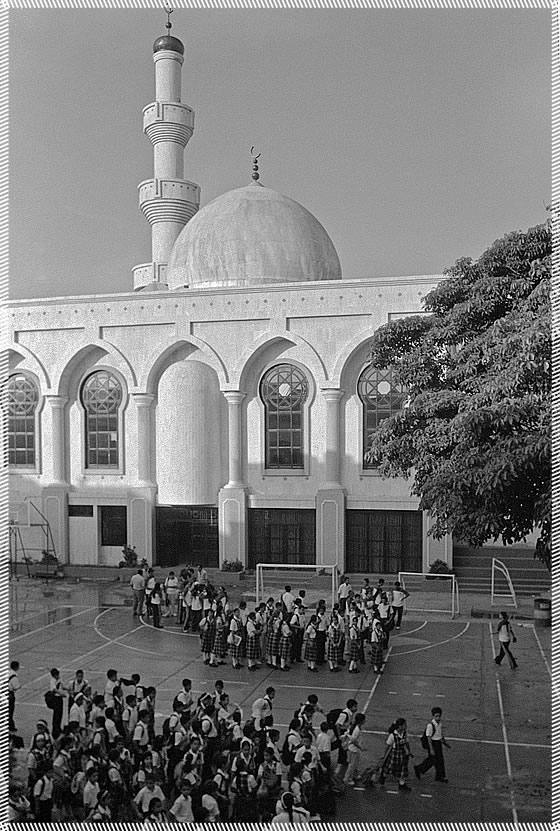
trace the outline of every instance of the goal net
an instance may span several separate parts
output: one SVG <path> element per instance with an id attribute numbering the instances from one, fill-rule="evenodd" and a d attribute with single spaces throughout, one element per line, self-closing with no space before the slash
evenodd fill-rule
<path id="1" fill-rule="evenodd" d="M 460 612 L 458 583 L 454 574 L 413 573 L 409 572 L 399 572 L 398 578 L 403 588 L 410 593 L 405 602 L 406 611 L 417 612 L 438 612 L 449 613 L 453 618 Z"/>
<path id="2" fill-rule="evenodd" d="M 324 599 L 332 605 L 336 602 L 338 587 L 338 570 L 336 565 L 305 565 L 258 563 L 256 567 L 256 603 L 265 601 L 271 596 L 277 601 L 285 591 L 287 585 L 291 586 L 291 592 L 296 598 L 301 590 L 305 590 L 305 597 L 304 602 L 307 607 L 314 607 L 320 599 Z"/>

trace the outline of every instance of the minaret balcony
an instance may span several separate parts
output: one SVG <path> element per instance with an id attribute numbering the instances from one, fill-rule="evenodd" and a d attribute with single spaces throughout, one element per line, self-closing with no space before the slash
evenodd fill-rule
<path id="1" fill-rule="evenodd" d="M 194 111 L 186 105 L 179 103 L 153 102 L 143 109 L 143 129 L 153 144 L 163 141 L 173 141 L 185 147 L 194 132 Z"/>
<path id="2" fill-rule="evenodd" d="M 200 199 L 200 187 L 194 183 L 179 179 L 150 179 L 139 184 L 139 206 L 151 225 L 155 222 L 169 221 L 186 223 L 198 210 Z"/>

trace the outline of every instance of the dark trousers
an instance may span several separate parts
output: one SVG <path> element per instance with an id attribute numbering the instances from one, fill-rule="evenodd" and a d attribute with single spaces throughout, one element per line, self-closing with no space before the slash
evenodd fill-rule
<path id="1" fill-rule="evenodd" d="M 155 604 L 151 606 L 153 617 L 153 626 L 157 628 L 160 626 L 160 604 Z"/>
<path id="2" fill-rule="evenodd" d="M 197 633 L 199 625 L 202 619 L 203 611 L 202 609 L 194 610 L 191 607 L 190 618 L 189 620 L 191 631 Z"/>
<path id="3" fill-rule="evenodd" d="M 398 607 L 392 607 L 394 608 L 395 616 L 395 623 L 396 627 L 400 627 L 404 610 L 404 606 L 400 606 Z"/>
<path id="4" fill-rule="evenodd" d="M 52 813 L 53 803 L 52 799 L 47 800 L 43 800 L 37 799 L 36 803 L 37 815 L 36 817 L 39 822 L 52 822 Z"/>
<path id="5" fill-rule="evenodd" d="M 53 718 L 52 723 L 52 735 L 53 739 L 57 739 L 62 732 L 61 727 L 63 715 L 63 698 L 60 696 L 55 696 L 54 699 Z"/>
<path id="6" fill-rule="evenodd" d="M 18 732 L 14 721 L 15 701 L 15 694 L 10 690 L 8 695 L 9 711 L 9 731 L 14 732 Z"/>
<path id="7" fill-rule="evenodd" d="M 425 760 L 418 765 L 417 769 L 420 774 L 427 772 L 431 767 L 435 766 L 435 780 L 442 780 L 446 778 L 445 767 L 442 742 L 439 740 L 432 740 L 431 744 L 432 748 L 432 752 L 427 756 Z"/>
<path id="8" fill-rule="evenodd" d="M 301 656 L 303 640 L 303 628 L 294 626 L 295 627 L 290 627 L 292 632 L 292 637 L 291 660 L 292 662 L 301 660 Z"/>
<path id="9" fill-rule="evenodd" d="M 498 655 L 495 659 L 496 664 L 501 664 L 501 662 L 506 655 L 507 654 L 510 665 L 513 668 L 517 667 L 517 663 L 510 649 L 510 641 L 506 642 L 500 642 L 500 651 Z"/>

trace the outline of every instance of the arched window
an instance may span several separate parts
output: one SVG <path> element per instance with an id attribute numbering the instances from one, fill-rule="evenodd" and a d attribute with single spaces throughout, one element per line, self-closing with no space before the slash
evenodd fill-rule
<path id="1" fill-rule="evenodd" d="M 358 394 L 363 406 L 363 469 L 375 469 L 376 465 L 365 460 L 365 455 L 369 448 L 372 435 L 383 420 L 402 410 L 408 396 L 406 390 L 394 380 L 392 367 L 380 371 L 370 366 L 364 369 L 358 380 Z"/>
<path id="2" fill-rule="evenodd" d="M 119 442 L 118 431 L 119 409 L 123 396 L 121 384 L 117 378 L 108 371 L 97 371 L 87 378 L 82 387 L 81 398 L 85 411 L 85 436 L 86 448 L 85 465 L 87 469 L 108 468 L 119 468 Z"/>
<path id="3" fill-rule="evenodd" d="M 306 376 L 299 368 L 290 364 L 280 364 L 268 370 L 263 377 L 260 386 L 260 394 L 265 407 L 265 468 L 270 469 L 302 469 L 304 465 L 303 440 L 303 416 L 304 404 L 308 396 L 309 388 Z"/>
<path id="4" fill-rule="evenodd" d="M 8 429 L 8 454 L 10 466 L 20 468 L 34 468 L 36 464 L 36 412 L 38 401 L 38 390 L 34 382 L 24 374 L 16 374 L 9 377 L 7 387 Z"/>

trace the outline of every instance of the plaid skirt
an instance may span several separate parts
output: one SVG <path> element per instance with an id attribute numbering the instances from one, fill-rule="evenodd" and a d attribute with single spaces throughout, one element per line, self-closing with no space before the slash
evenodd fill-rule
<path id="1" fill-rule="evenodd" d="M 201 633 L 201 651 L 204 653 L 210 653 L 213 647 L 216 630 L 215 624 L 207 625 Z"/>
<path id="2" fill-rule="evenodd" d="M 260 640 L 259 635 L 255 635 L 255 636 L 247 638 L 246 653 L 248 659 L 253 660 L 259 660 L 261 656 L 260 651 Z"/>
<path id="3" fill-rule="evenodd" d="M 306 637 L 304 647 L 304 660 L 312 662 L 316 661 L 317 657 L 317 642 L 316 638 L 310 639 Z"/>
<path id="4" fill-rule="evenodd" d="M 238 645 L 230 644 L 229 647 L 230 655 L 235 663 L 239 662 L 241 655 L 241 643 L 237 644 Z"/>
<path id="5" fill-rule="evenodd" d="M 390 753 L 383 766 L 383 772 L 386 774 L 390 774 L 400 777 L 404 773 L 408 766 L 408 756 L 405 750 L 404 743 L 397 738 L 393 746 Z"/>
<path id="6" fill-rule="evenodd" d="M 279 657 L 280 655 L 280 649 L 281 633 L 279 629 L 272 633 L 271 642 L 270 653 L 272 656 Z M 268 650 L 268 644 L 267 646 L 267 652 Z"/>
<path id="7" fill-rule="evenodd" d="M 291 645 L 292 643 L 291 632 L 289 636 L 281 636 L 280 641 L 280 649 L 279 654 L 281 659 L 290 659 L 291 655 Z"/>
<path id="8" fill-rule="evenodd" d="M 335 642 L 328 638 L 327 647 L 327 660 L 331 662 L 337 662 L 341 660 L 343 652 L 343 644 L 342 640 L 335 644 Z"/>
<path id="9" fill-rule="evenodd" d="M 212 651 L 217 657 L 221 658 L 225 657 L 227 652 L 226 643 L 225 631 L 222 627 L 222 629 L 216 631 Z"/>
<path id="10" fill-rule="evenodd" d="M 360 660 L 360 641 L 357 639 L 350 639 L 350 660 L 356 662 Z"/>
<path id="11" fill-rule="evenodd" d="M 372 648 L 370 658 L 372 666 L 380 666 L 383 662 L 383 647 L 381 641 L 379 642 L 373 642 L 371 645 Z"/>

